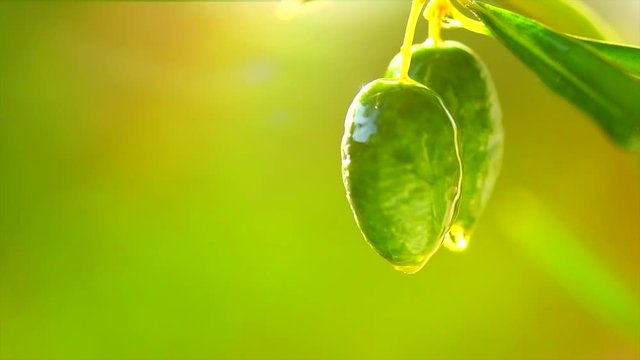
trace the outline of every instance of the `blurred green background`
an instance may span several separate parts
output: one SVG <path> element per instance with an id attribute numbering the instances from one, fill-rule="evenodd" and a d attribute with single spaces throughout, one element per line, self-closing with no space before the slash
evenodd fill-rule
<path id="1" fill-rule="evenodd" d="M 466 42 L 481 55 L 493 73 L 503 105 L 506 146 L 502 174 L 469 250 L 457 255 L 442 249 L 418 275 L 407 276 L 395 271 L 370 249 L 359 233 L 347 204 L 341 180 L 339 146 L 346 109 L 360 86 L 381 75 L 401 43 L 409 1 L 320 1 L 307 5 L 289 22 L 275 17 L 276 2 L 175 3 L 0 3 L 0 359 L 640 359 L 640 180 L 638 158 L 615 147 L 590 119 L 551 92 L 494 40 L 463 31 L 448 31 L 446 37 Z M 627 42 L 640 45 L 640 2 L 635 0 L 591 1 Z M 420 24 L 418 38 L 425 38 L 426 25 Z"/>

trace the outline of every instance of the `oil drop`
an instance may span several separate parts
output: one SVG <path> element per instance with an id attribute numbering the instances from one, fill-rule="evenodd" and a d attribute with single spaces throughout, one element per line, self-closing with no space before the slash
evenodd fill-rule
<path id="1" fill-rule="evenodd" d="M 465 229 L 458 225 L 454 224 L 446 235 L 443 243 L 446 248 L 454 252 L 461 252 L 465 250 L 468 246 L 470 235 Z"/>

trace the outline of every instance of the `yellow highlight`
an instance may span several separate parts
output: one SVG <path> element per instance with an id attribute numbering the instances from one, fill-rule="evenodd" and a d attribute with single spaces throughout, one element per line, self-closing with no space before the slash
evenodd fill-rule
<path id="1" fill-rule="evenodd" d="M 414 274 L 418 272 L 425 266 L 426 262 L 426 259 L 425 261 L 417 265 L 393 265 L 394 269 L 406 274 Z"/>
<path id="2" fill-rule="evenodd" d="M 281 20 L 286 21 L 293 19 L 300 10 L 302 4 L 307 1 L 303 0 L 281 0 L 281 1 L 276 11 L 276 17 Z"/>
<path id="3" fill-rule="evenodd" d="M 470 235 L 463 227 L 454 224 L 451 228 L 449 232 L 445 236 L 444 243 L 443 243 L 446 248 L 454 252 L 461 252 L 467 249 Z"/>

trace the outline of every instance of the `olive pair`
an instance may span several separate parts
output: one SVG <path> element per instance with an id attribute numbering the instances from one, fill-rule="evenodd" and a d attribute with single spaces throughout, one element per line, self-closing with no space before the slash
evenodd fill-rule
<path id="1" fill-rule="evenodd" d="M 400 53 L 392 60 L 384 79 L 375 80 L 362 88 L 353 101 L 346 116 L 345 131 L 342 141 L 342 171 L 348 199 L 358 224 L 365 238 L 377 252 L 399 270 L 408 273 L 418 272 L 443 243 L 452 250 L 464 248 L 478 218 L 484 209 L 498 174 L 502 156 L 503 134 L 500 108 L 492 80 L 484 64 L 469 48 L 457 42 L 447 41 L 436 45 L 428 41 L 412 48 L 412 58 L 409 76 L 416 81 L 399 81 L 401 58 Z"/>

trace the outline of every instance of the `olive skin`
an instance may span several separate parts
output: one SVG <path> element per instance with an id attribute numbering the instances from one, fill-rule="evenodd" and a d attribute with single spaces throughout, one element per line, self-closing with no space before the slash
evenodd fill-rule
<path id="1" fill-rule="evenodd" d="M 486 205 L 500 171 L 503 151 L 503 133 L 501 109 L 493 81 L 485 65 L 473 51 L 463 44 L 453 41 L 446 41 L 435 47 L 431 41 L 412 47 L 412 60 L 409 73 L 410 77 L 430 88 L 440 95 L 445 105 L 455 120 L 458 129 L 463 171 L 462 189 L 459 208 L 453 223 L 451 233 L 444 244 L 451 250 L 463 250 Z M 397 76 L 400 71 L 401 58 L 399 54 L 391 61 L 385 76 Z"/>
<path id="2" fill-rule="evenodd" d="M 341 146 L 343 179 L 350 205 L 362 233 L 374 250 L 398 269 L 409 274 L 418 271 L 442 244 L 443 236 L 449 228 L 457 202 L 461 177 L 461 164 L 457 146 L 455 124 L 438 95 L 423 85 L 391 79 L 378 79 L 363 87 L 352 102 L 345 119 L 345 131 Z"/>

